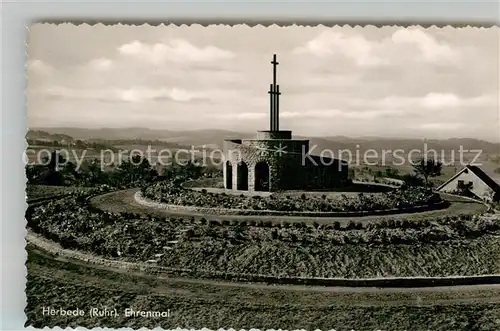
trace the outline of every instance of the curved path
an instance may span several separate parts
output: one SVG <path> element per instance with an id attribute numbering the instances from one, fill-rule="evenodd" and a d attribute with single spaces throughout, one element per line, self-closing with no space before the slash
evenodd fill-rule
<path id="1" fill-rule="evenodd" d="M 491 303 L 500 303 L 500 284 L 459 286 L 410 288 L 340 287 L 307 286 L 299 285 L 272 285 L 257 283 L 242 283 L 194 279 L 153 274 L 142 271 L 116 268 L 102 264 L 93 263 L 91 255 L 83 253 L 79 255 L 86 255 L 87 259 L 76 259 L 71 257 L 68 250 L 61 249 L 59 245 L 28 232 L 28 241 L 32 246 L 28 246 L 28 264 L 29 275 L 92 286 L 105 289 L 120 288 L 132 293 L 140 292 L 154 295 L 198 298 L 209 299 L 227 302 L 233 300 L 240 302 L 243 300 L 260 305 L 281 306 L 285 303 L 296 305 L 311 305 L 319 307 L 339 304 L 340 299 L 342 305 L 364 306 L 409 305 L 435 305 L 484 302 Z"/>
<path id="2" fill-rule="evenodd" d="M 145 206 L 137 202 L 135 198 L 135 194 L 139 189 L 130 189 L 108 193 L 95 197 L 91 201 L 92 205 L 103 210 L 113 212 L 127 212 L 145 215 L 153 215 L 161 217 L 170 216 L 179 216 L 199 218 L 204 218 L 208 220 L 262 220 L 275 222 L 279 222 L 285 220 L 290 223 L 297 222 L 305 222 L 329 223 L 337 221 L 343 225 L 351 221 L 356 221 L 362 223 L 366 223 L 388 219 L 398 219 L 405 218 L 414 220 L 430 218 L 446 215 L 447 216 L 459 214 L 475 214 L 486 210 L 486 207 L 481 203 L 450 195 L 444 195 L 446 199 L 451 203 L 450 207 L 445 209 L 421 212 L 417 213 L 406 213 L 388 215 L 341 217 L 315 217 L 293 216 L 236 215 L 211 215 L 189 212 L 173 211 Z"/>

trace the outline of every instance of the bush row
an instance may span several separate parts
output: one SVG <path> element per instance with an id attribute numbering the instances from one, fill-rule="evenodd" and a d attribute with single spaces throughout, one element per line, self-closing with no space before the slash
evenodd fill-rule
<path id="1" fill-rule="evenodd" d="M 237 195 L 221 193 L 216 193 L 186 189 L 173 182 L 165 181 L 142 187 L 141 192 L 144 197 L 162 203 L 184 206 L 191 206 L 215 208 L 284 211 L 321 212 L 345 212 L 399 209 L 436 204 L 442 201 L 438 194 L 422 188 L 403 188 L 393 191 L 374 194 L 365 194 L 361 193 L 356 196 L 349 196 L 343 195 L 334 197 L 325 195 L 317 196 L 303 194 L 299 196 L 294 195 L 274 194 L 268 197 Z"/>

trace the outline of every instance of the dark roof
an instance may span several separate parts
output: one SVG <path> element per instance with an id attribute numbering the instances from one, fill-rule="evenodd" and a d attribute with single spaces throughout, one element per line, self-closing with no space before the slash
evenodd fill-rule
<path id="1" fill-rule="evenodd" d="M 481 169 L 477 166 L 472 165 L 468 165 L 465 167 L 451 178 L 447 181 L 438 187 L 437 190 L 439 190 L 457 177 L 461 174 L 466 170 L 470 170 L 471 171 L 482 181 L 495 192 L 500 192 L 500 185 L 497 183 L 488 175 Z"/>
<path id="2" fill-rule="evenodd" d="M 466 167 L 470 170 L 478 177 L 487 185 L 496 192 L 500 190 L 500 185 L 494 181 L 491 177 L 486 174 L 483 170 L 476 166 L 470 166 L 470 165 Z"/>

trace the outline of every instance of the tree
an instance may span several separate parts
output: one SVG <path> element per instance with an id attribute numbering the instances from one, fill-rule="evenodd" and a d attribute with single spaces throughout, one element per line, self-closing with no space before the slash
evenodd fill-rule
<path id="1" fill-rule="evenodd" d="M 41 184 L 43 180 L 43 175 L 46 170 L 46 166 L 39 164 L 34 164 L 32 165 L 27 165 L 26 168 L 26 177 L 29 184 Z"/>
<path id="2" fill-rule="evenodd" d="M 412 165 L 416 174 L 424 179 L 425 187 L 429 187 L 428 179 L 431 177 L 435 177 L 441 175 L 442 163 L 431 158 L 423 157 L 419 161 L 412 163 Z"/>
<path id="3" fill-rule="evenodd" d="M 143 158 L 139 155 L 134 155 L 128 160 L 121 163 L 116 169 L 117 173 L 121 178 L 122 182 L 126 185 L 136 185 L 140 181 L 149 181 L 153 179 L 158 176 L 157 171 L 152 167 L 147 159 Z"/>
<path id="4" fill-rule="evenodd" d="M 399 169 L 388 167 L 385 172 L 386 173 L 386 177 L 391 178 L 395 178 L 397 179 L 401 177 L 398 170 Z"/>
<path id="5" fill-rule="evenodd" d="M 64 179 L 62 173 L 60 172 L 61 168 L 66 162 L 65 158 L 61 155 L 58 150 L 54 150 L 49 157 L 44 157 L 43 162 L 46 166 L 41 179 L 42 183 L 48 185 L 63 185 Z"/>
<path id="6" fill-rule="evenodd" d="M 424 182 L 423 179 L 418 176 L 414 174 L 406 174 L 400 177 L 400 179 L 404 181 L 404 186 L 409 187 L 419 187 L 424 186 Z"/>

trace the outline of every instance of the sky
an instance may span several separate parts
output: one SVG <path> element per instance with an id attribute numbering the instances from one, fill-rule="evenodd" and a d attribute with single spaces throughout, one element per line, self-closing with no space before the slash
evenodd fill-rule
<path id="1" fill-rule="evenodd" d="M 247 132 L 269 129 L 269 85 L 272 81 L 272 55 L 277 54 L 280 91 L 280 130 L 293 130 L 294 135 L 321 136 L 362 136 L 432 138 L 468 137 L 500 142 L 500 110 L 499 106 L 500 46 L 499 28 L 486 28 L 354 27 L 287 27 L 209 26 L 156 26 L 37 24 L 31 26 L 28 40 L 27 89 L 29 127 L 138 127 L 177 130 L 220 129 Z"/>

